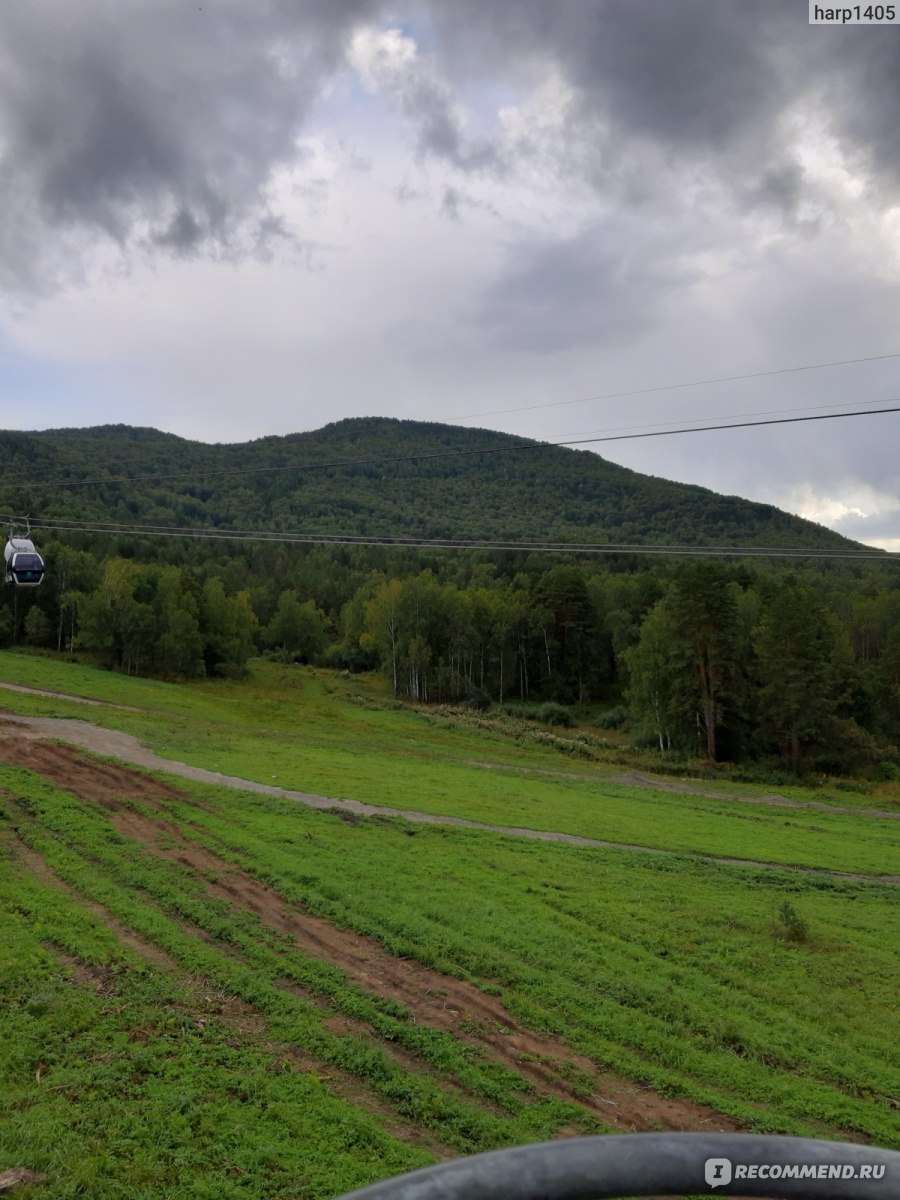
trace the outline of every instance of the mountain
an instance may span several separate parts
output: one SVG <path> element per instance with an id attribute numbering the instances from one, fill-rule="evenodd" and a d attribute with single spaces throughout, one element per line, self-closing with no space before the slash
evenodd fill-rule
<path id="1" fill-rule="evenodd" d="M 781 546 L 850 549 L 857 545 L 828 529 L 769 506 L 634 472 L 592 453 L 547 445 L 492 431 L 386 418 L 351 418 L 314 431 L 230 445 L 193 442 L 152 429 L 118 425 L 79 429 L 0 433 L 0 514 L 30 514 L 35 525 L 55 517 L 228 529 L 446 538 L 603 541 L 632 544 Z"/>

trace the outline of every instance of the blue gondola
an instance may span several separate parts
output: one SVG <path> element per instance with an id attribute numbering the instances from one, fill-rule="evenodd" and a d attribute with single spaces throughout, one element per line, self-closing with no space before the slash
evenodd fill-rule
<path id="1" fill-rule="evenodd" d="M 19 586 L 34 587 L 39 585 L 43 580 L 45 569 L 43 560 L 36 550 L 33 543 L 29 538 L 11 536 L 7 542 L 4 553 L 6 568 L 5 582 Z"/>

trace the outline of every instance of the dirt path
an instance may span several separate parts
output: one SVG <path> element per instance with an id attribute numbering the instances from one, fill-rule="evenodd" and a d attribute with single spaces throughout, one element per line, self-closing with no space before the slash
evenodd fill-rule
<path id="1" fill-rule="evenodd" d="M 744 804 L 759 805 L 849 815 L 856 815 L 900 821 L 900 812 L 891 812 L 883 809 L 841 806 L 812 800 L 805 801 L 795 800 L 778 794 L 744 795 L 703 787 L 697 784 L 631 771 L 614 775 L 589 774 L 520 766 L 508 763 L 495 763 L 477 760 L 468 760 L 466 765 L 488 770 L 503 771 L 517 775 L 549 777 L 567 780 L 575 779 L 590 782 L 648 789 Z"/>
<path id="2" fill-rule="evenodd" d="M 841 806 L 813 800 L 796 800 L 776 794 L 767 794 L 755 796 L 740 795 L 713 789 L 708 789 L 689 783 L 647 775 L 637 771 L 610 777 L 609 782 L 701 797 L 726 800 L 730 802 L 805 810 L 810 810 L 847 815 L 855 815 L 892 820 L 900 820 L 900 812 L 890 812 L 883 809 Z"/>
<path id="3" fill-rule="evenodd" d="M 64 789 L 105 809 L 117 830 L 159 857 L 182 864 L 203 880 L 210 895 L 256 914 L 263 923 L 290 936 L 307 955 L 335 964 L 346 976 L 370 993 L 395 1000 L 411 1012 L 416 1023 L 445 1031 L 530 1081 L 538 1092 L 580 1104 L 607 1125 L 625 1131 L 654 1129 L 736 1131 L 743 1127 L 734 1119 L 686 1099 L 663 1097 L 633 1082 L 599 1070 L 593 1062 L 553 1036 L 543 1036 L 524 1027 L 499 1001 L 470 983 L 444 975 L 411 959 L 396 959 L 376 940 L 336 926 L 285 902 L 275 891 L 195 842 L 186 841 L 178 826 L 166 819 L 166 801 L 188 799 L 169 786 L 118 765 L 85 761 L 69 748 L 24 736 L 0 736 L 0 760 L 36 771 Z M 138 813 L 122 801 L 135 798 L 155 810 L 153 817 Z M 140 952 L 125 932 L 122 940 Z"/>
<path id="4" fill-rule="evenodd" d="M 413 823 L 466 828 L 508 836 L 594 848 L 625 850 L 638 853 L 658 855 L 672 852 L 654 847 L 583 837 L 578 835 L 491 824 L 458 817 L 373 805 L 354 800 L 330 798 L 229 776 L 158 756 L 132 735 L 73 719 L 29 717 L 0 713 L 0 728 L 13 726 L 23 738 L 53 739 L 148 769 L 213 785 L 290 799 L 316 809 L 346 811 L 362 817 L 385 816 L 398 817 Z M 873 876 L 823 869 L 680 851 L 680 856 L 697 861 L 803 874 L 852 881 L 900 886 L 900 875 Z"/>
<path id="5" fill-rule="evenodd" d="M 521 767 L 510 764 L 470 760 L 467 765 L 489 770 L 508 771 L 520 774 L 610 783 L 628 787 L 651 788 L 656 790 L 747 804 L 764 805 L 795 809 L 810 809 L 823 812 L 856 815 L 885 819 L 900 820 L 900 812 L 889 812 L 882 809 L 840 806 L 812 800 L 798 801 L 776 794 L 752 796 L 736 794 L 635 771 L 609 776 L 582 773 L 576 774 L 548 769 Z M 68 701 L 98 707 L 108 707 L 122 711 L 137 712 L 147 711 L 132 706 L 0 681 L 0 689 Z"/>
<path id="6" fill-rule="evenodd" d="M 84 697 L 62 692 L 52 691 L 0 681 L 0 689 L 25 694 L 63 700 L 97 707 L 108 707 L 122 711 L 137 712 L 144 711 L 136 707 Z"/>

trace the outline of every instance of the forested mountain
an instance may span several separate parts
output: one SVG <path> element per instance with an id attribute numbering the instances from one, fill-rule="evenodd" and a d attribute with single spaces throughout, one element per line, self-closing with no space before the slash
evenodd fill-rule
<path id="1" fill-rule="evenodd" d="M 643 556 L 622 549 L 602 556 L 511 550 L 291 544 L 288 540 L 192 539 L 189 531 L 250 531 L 447 539 L 597 542 L 618 545 L 771 546 L 850 550 L 854 544 L 821 527 L 766 506 L 635 473 L 588 453 L 526 442 L 496 433 L 382 419 L 340 421 L 317 432 L 232 446 L 192 443 L 157 431 L 124 426 L 1 435 L 0 513 L 31 516 L 48 571 L 40 588 L 5 587 L 0 602 L 0 646 L 20 642 L 62 652 L 82 651 L 114 669 L 170 677 L 241 676 L 255 652 L 347 669 L 384 671 L 396 695 L 423 702 L 603 705 L 607 721 L 626 722 L 636 743 L 670 754 L 742 761 L 777 759 L 797 770 L 867 770 L 900 777 L 900 571 L 889 555 L 865 562 L 803 559 L 703 561 Z M 63 518 L 96 528 L 52 529 Z M 99 525 L 115 522 L 134 529 L 101 533 Z"/>
<path id="2" fill-rule="evenodd" d="M 0 433 L 0 509 L 47 518 L 58 516 L 252 530 L 273 530 L 438 538 L 573 539 L 627 543 L 776 545 L 827 548 L 853 545 L 834 532 L 771 507 L 642 474 L 606 461 L 596 454 L 532 442 L 496 432 L 382 418 L 344 419 L 311 433 L 265 438 L 239 445 L 207 445 L 152 430 L 122 425 L 28 433 Z M 82 480 L 97 480 L 87 486 L 66 486 Z M 351 459 L 359 465 L 326 466 Z M 111 482 L 126 475 L 132 482 Z"/>

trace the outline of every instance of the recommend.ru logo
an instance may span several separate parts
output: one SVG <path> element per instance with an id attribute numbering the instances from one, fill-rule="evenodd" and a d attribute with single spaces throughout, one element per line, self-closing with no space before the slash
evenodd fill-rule
<path id="1" fill-rule="evenodd" d="M 724 1186 L 731 1182 L 732 1176 L 732 1164 L 729 1159 L 721 1158 L 711 1158 L 706 1160 L 705 1167 L 705 1180 L 710 1187 Z"/>
<path id="2" fill-rule="evenodd" d="M 829 1180 L 879 1180 L 885 1177 L 885 1164 L 863 1164 L 856 1166 L 847 1163 L 791 1164 L 775 1163 L 733 1164 L 731 1160 L 724 1158 L 708 1158 L 705 1163 L 704 1175 L 707 1184 L 712 1188 L 727 1186 L 733 1179 L 737 1181 L 751 1179 L 769 1180 L 792 1179 Z"/>

